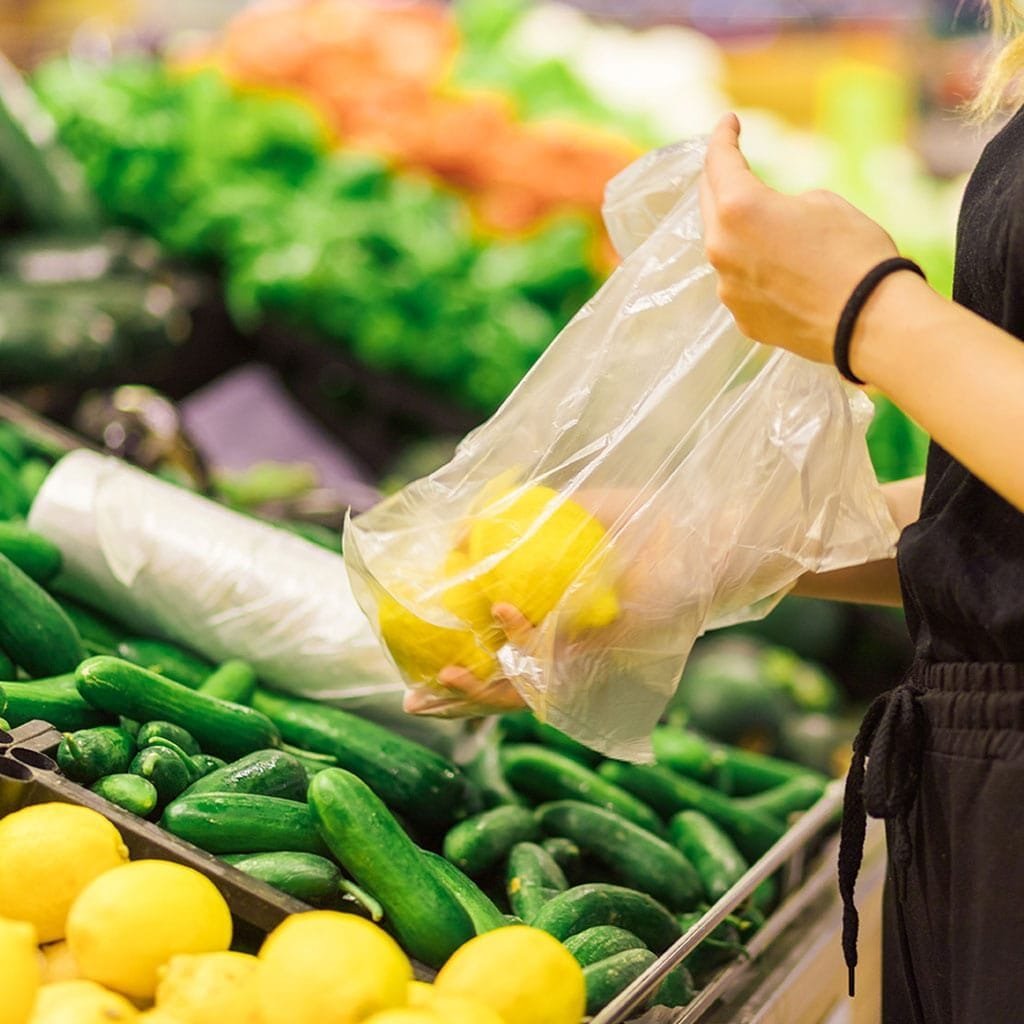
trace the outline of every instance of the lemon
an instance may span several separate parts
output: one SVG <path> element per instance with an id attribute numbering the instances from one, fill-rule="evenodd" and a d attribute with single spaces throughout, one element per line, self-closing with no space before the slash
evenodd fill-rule
<path id="1" fill-rule="evenodd" d="M 70 980 L 43 986 L 39 991 L 30 1024 L 118 1024 L 137 1021 L 138 1013 L 134 1006 L 122 996 L 88 980 Z"/>
<path id="2" fill-rule="evenodd" d="M 548 933 L 526 926 L 511 926 L 477 936 L 458 950 L 439 972 L 434 986 L 437 994 L 459 996 L 479 1002 L 494 1010 L 505 1024 L 579 1024 L 585 1010 L 585 989 L 582 968 L 560 942 Z"/>
<path id="3" fill-rule="evenodd" d="M 116 828 L 100 814 L 89 809 L 62 803 L 44 803 L 27 807 L 0 819 L 0 916 L 27 921 L 35 926 L 39 942 L 47 943 L 64 938 L 66 917 L 72 903 L 83 888 L 99 875 L 126 862 L 129 854 Z"/>
<path id="4" fill-rule="evenodd" d="M 35 927 L 25 922 L 0 918 L 0 1024 L 25 1024 L 35 1000 L 40 980 L 40 968 L 37 955 Z"/>
<path id="5" fill-rule="evenodd" d="M 409 983 L 407 994 L 407 1002 L 408 1006 L 418 1008 L 425 1008 L 429 1007 L 434 996 L 433 986 L 430 983 L 414 980 Z"/>
<path id="6" fill-rule="evenodd" d="M 492 1009 L 477 1001 L 460 996 L 438 993 L 431 984 L 414 980 L 410 984 L 408 994 L 408 1006 L 415 1008 L 431 1010 L 441 1016 L 446 1024 L 504 1024 L 502 1018 Z"/>
<path id="7" fill-rule="evenodd" d="M 184 1024 L 260 1024 L 256 978 L 259 962 L 256 957 L 238 952 L 217 952 L 173 957 L 161 971 L 156 994 L 156 1006 Z"/>
<path id="8" fill-rule="evenodd" d="M 403 1006 L 412 974 L 410 962 L 395 941 L 377 926 L 353 915 L 330 911 L 313 911 L 289 917 L 268 936 L 258 956 L 262 965 L 257 979 L 264 1024 L 354 1024 L 379 1011 Z"/>
<path id="9" fill-rule="evenodd" d="M 170 1016 L 167 1012 L 161 1009 L 154 1007 L 140 1014 L 136 1019 L 135 1024 L 185 1024 L 178 1018 Z"/>
<path id="10" fill-rule="evenodd" d="M 95 879 L 80 895 L 71 908 L 67 921 L 67 942 L 82 975 L 132 997 L 149 999 L 156 989 L 158 969 L 174 955 L 222 951 L 229 947 L 232 936 L 231 911 L 211 880 L 187 866 L 157 860 L 141 860 L 113 869 Z"/>
<path id="11" fill-rule="evenodd" d="M 507 494 L 490 502 L 476 513 L 469 529 L 468 554 L 471 564 L 496 559 L 479 577 L 480 585 L 490 604 L 508 603 L 518 608 L 531 622 L 538 625 L 559 603 L 568 589 L 574 587 L 569 604 L 571 629 L 580 630 L 607 626 L 619 616 L 619 603 L 614 590 L 604 580 L 607 557 L 607 534 L 602 525 L 581 506 L 548 487 L 535 486 L 515 495 Z"/>
<path id="12" fill-rule="evenodd" d="M 62 981 L 79 979 L 80 975 L 77 964 L 65 940 L 45 945 L 41 948 L 45 961 L 44 972 L 44 979 L 47 984 Z"/>
<path id="13" fill-rule="evenodd" d="M 380 1012 L 364 1019 L 363 1024 L 450 1024 L 447 1020 L 431 1010 L 412 1008 L 400 1008 Z"/>

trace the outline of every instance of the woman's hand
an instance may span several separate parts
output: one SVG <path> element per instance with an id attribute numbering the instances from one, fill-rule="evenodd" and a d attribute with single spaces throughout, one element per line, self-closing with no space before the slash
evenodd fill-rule
<path id="1" fill-rule="evenodd" d="M 898 253 L 888 233 L 840 197 L 822 190 L 791 197 L 770 189 L 753 174 L 739 148 L 740 124 L 732 113 L 721 120 L 712 135 L 701 183 L 701 202 L 708 259 L 719 275 L 719 297 L 733 314 L 741 331 L 750 338 L 787 349 L 814 361 L 831 363 L 834 335 L 842 309 L 861 278 L 876 264 Z"/>

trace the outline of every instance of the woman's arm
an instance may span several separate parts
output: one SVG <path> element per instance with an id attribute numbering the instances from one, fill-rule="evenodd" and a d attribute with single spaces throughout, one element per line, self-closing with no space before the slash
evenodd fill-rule
<path id="1" fill-rule="evenodd" d="M 739 149 L 739 123 L 732 115 L 719 123 L 710 146 L 701 190 L 708 256 L 719 274 L 719 293 L 746 335 L 785 348 L 816 361 L 831 363 L 834 332 L 841 310 L 859 280 L 875 264 L 897 253 L 893 242 L 880 227 L 837 196 L 819 192 L 787 197 L 768 188 L 751 173 Z M 862 310 L 850 349 L 853 372 L 883 390 L 943 447 L 1007 501 L 1024 510 L 1024 343 L 938 294 L 914 274 L 902 271 L 884 280 Z"/>

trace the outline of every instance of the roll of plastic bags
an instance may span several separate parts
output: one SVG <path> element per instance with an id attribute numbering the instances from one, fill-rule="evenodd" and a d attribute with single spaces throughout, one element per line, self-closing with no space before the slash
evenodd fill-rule
<path id="1" fill-rule="evenodd" d="M 608 185 L 605 209 L 606 226 L 624 260 L 594 298 L 583 307 L 494 416 L 464 439 L 450 463 L 346 524 L 345 553 L 354 592 L 409 686 L 428 692 L 437 705 L 466 699 L 438 682 L 446 660 L 473 672 L 483 692 L 508 680 L 538 716 L 609 756 L 637 761 L 650 758 L 649 735 L 674 691 L 694 641 L 706 630 L 766 615 L 805 571 L 824 571 L 889 557 L 897 535 L 871 466 L 864 437 L 873 410 L 867 397 L 842 381 L 835 369 L 745 339 L 717 297 L 716 278 L 704 252 L 697 186 L 705 144 L 691 141 L 643 157 Z M 534 627 L 514 643 L 495 633 L 489 610 L 499 601 L 519 606 Z"/>
<path id="2" fill-rule="evenodd" d="M 401 711 L 404 683 L 382 651 L 368 621 L 352 595 L 342 557 L 288 532 L 238 513 L 113 459 L 83 449 L 64 456 L 49 474 L 28 516 L 31 527 L 58 545 L 65 560 L 59 588 L 119 620 L 143 635 L 158 636 L 184 644 L 215 662 L 236 657 L 250 662 L 264 681 L 280 689 L 366 715 L 434 745 L 446 746 L 458 730 L 453 723 L 412 718 Z"/>

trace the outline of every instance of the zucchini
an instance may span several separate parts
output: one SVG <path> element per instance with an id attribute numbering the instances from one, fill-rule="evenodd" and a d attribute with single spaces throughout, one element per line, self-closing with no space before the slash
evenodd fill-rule
<path id="1" fill-rule="evenodd" d="M 626 950 L 647 948 L 639 938 L 625 929 L 610 924 L 589 928 L 566 939 L 564 945 L 582 967 L 586 967 Z"/>
<path id="2" fill-rule="evenodd" d="M 672 910 L 689 910 L 703 898 L 705 888 L 695 867 L 680 850 L 660 838 L 603 808 L 575 801 L 560 801 L 541 806 L 536 813 L 545 833 L 569 837 L 587 854 L 604 866 L 624 885 L 647 893 Z"/>
<path id="3" fill-rule="evenodd" d="M 802 776 L 815 775 L 807 767 L 764 754 L 721 744 L 715 747 L 715 787 L 734 796 L 751 796 L 775 788 Z"/>
<path id="4" fill-rule="evenodd" d="M 308 785 L 308 779 L 305 769 L 295 757 L 281 750 L 269 749 L 255 752 L 206 774 L 192 783 L 188 790 L 188 794 L 207 793 L 229 793 L 233 792 L 252 793 L 296 801 L 305 802 Z"/>
<path id="5" fill-rule="evenodd" d="M 251 665 L 238 659 L 223 662 L 198 687 L 199 691 L 222 700 L 243 704 L 250 704 L 257 685 L 257 676 Z"/>
<path id="6" fill-rule="evenodd" d="M 709 900 L 715 902 L 742 877 L 748 868 L 747 862 L 729 837 L 714 821 L 697 811 L 687 809 L 674 816 L 669 823 L 669 833 L 671 841 L 690 861 L 699 873 Z"/>
<path id="7" fill-rule="evenodd" d="M 0 681 L 5 680 L 16 680 L 18 673 L 17 668 L 13 660 L 0 648 Z"/>
<path id="8" fill-rule="evenodd" d="M 54 598 L 75 626 L 88 653 L 93 654 L 114 654 L 120 639 L 121 633 L 115 623 L 90 609 L 63 595 L 58 595 Z"/>
<path id="9" fill-rule="evenodd" d="M 758 794 L 735 800 L 735 805 L 745 810 L 772 816 L 784 821 L 792 814 L 806 810 L 819 800 L 826 790 L 826 781 L 823 776 L 805 771 L 787 782 Z"/>
<path id="10" fill-rule="evenodd" d="M 172 741 L 186 753 L 191 756 L 201 753 L 200 747 L 192 735 L 185 729 L 171 722 L 154 720 L 146 722 L 140 726 L 136 734 L 136 742 L 139 747 L 144 747 L 151 744 L 154 739 L 158 737 Z"/>
<path id="11" fill-rule="evenodd" d="M 576 878 L 580 875 L 582 866 L 582 852 L 577 844 L 565 837 L 548 837 L 541 842 L 541 846 L 554 860 L 562 870 L 566 877 L 571 880 Z"/>
<path id="12" fill-rule="evenodd" d="M 157 807 L 160 796 L 151 781 L 138 775 L 130 773 L 118 773 L 108 775 L 98 780 L 90 787 L 93 792 L 129 812 L 143 818 L 148 817 Z"/>
<path id="13" fill-rule="evenodd" d="M 150 782 L 157 791 L 159 804 L 168 804 L 181 794 L 192 783 L 194 767 L 187 760 L 187 756 L 174 749 L 163 746 L 149 746 L 140 750 L 131 761 L 130 772 Z"/>
<path id="14" fill-rule="evenodd" d="M 275 726 L 261 713 L 251 708 L 227 702 L 196 692 L 181 684 L 119 658 L 98 655 L 82 663 L 76 674 L 79 691 L 86 700 L 99 709 L 142 721 L 165 720 L 187 729 L 204 750 L 233 760 L 255 750 L 279 746 L 280 736 Z"/>
<path id="15" fill-rule="evenodd" d="M 213 670 L 213 665 L 196 655 L 175 644 L 165 641 L 146 638 L 129 638 L 118 642 L 116 652 L 118 657 L 163 676 L 191 689 L 196 689 L 206 680 Z"/>
<path id="16" fill-rule="evenodd" d="M 716 746 L 691 731 L 668 726 L 658 726 L 652 731 L 651 742 L 656 762 L 682 775 L 702 781 L 711 781 L 716 771 Z"/>
<path id="17" fill-rule="evenodd" d="M 213 755 L 200 753 L 191 756 L 191 760 L 195 766 L 198 773 L 198 778 L 201 778 L 220 768 L 222 768 L 227 764 L 224 760 Z"/>
<path id="18" fill-rule="evenodd" d="M 680 924 L 664 906 L 646 894 L 624 887 L 602 883 L 588 883 L 567 890 L 551 899 L 531 922 L 532 926 L 547 931 L 562 941 L 580 932 L 598 925 L 617 925 L 638 936 L 649 949 L 661 954 L 681 936 Z"/>
<path id="19" fill-rule="evenodd" d="M 479 788 L 487 807 L 512 804 L 525 805 L 526 801 L 507 783 L 501 763 L 501 728 L 498 726 L 491 729 L 483 739 L 480 749 L 476 755 L 465 767 L 466 774 Z"/>
<path id="20" fill-rule="evenodd" d="M 59 572 L 62 566 L 62 557 L 59 548 L 49 540 L 31 530 L 21 522 L 0 522 L 0 552 L 37 583 L 44 584 L 53 579 Z"/>
<path id="21" fill-rule="evenodd" d="M 70 731 L 98 726 L 109 722 L 111 716 L 96 709 L 82 698 L 78 691 L 75 676 L 68 674 L 45 679 L 39 679 L 27 682 L 3 682 L 3 688 L 9 702 L 5 714 L 12 726 L 16 727 L 37 719 L 45 721 L 58 730 Z"/>
<path id="22" fill-rule="evenodd" d="M 224 855 L 221 860 L 250 876 L 260 880 L 287 894 L 312 905 L 322 905 L 338 895 L 342 878 L 340 870 L 331 860 L 315 854 L 290 851 Z"/>
<path id="23" fill-rule="evenodd" d="M 476 935 L 506 926 L 507 922 L 501 911 L 470 877 L 444 857 L 429 851 L 420 851 L 443 885 L 455 899 L 470 918 Z"/>
<path id="24" fill-rule="evenodd" d="M 651 951 L 645 948 L 635 948 L 622 951 L 594 964 L 584 967 L 583 972 L 586 990 L 586 1014 L 595 1015 L 658 959 Z"/>
<path id="25" fill-rule="evenodd" d="M 249 793 L 200 793 L 181 795 L 167 806 L 160 822 L 161 826 L 173 834 L 211 853 L 219 854 L 291 851 L 330 855 L 320 835 L 308 806 L 295 801 Z"/>
<path id="26" fill-rule="evenodd" d="M 533 842 L 520 842 L 513 847 L 508 857 L 506 880 L 506 891 L 512 912 L 526 922 L 531 922 L 547 901 L 568 888 L 568 882 L 560 867 L 542 847 Z"/>
<path id="27" fill-rule="evenodd" d="M 682 777 L 662 767 L 633 765 L 608 761 L 601 766 L 600 773 L 608 779 L 646 800 L 667 818 L 683 810 L 697 810 L 713 820 L 732 838 L 743 855 L 751 861 L 756 860 L 781 838 L 785 831 L 784 826 L 774 818 L 736 806 L 730 798 L 694 780 Z"/>
<path id="28" fill-rule="evenodd" d="M 539 838 L 539 826 L 532 811 L 513 805 L 494 808 L 459 822 L 445 836 L 443 846 L 444 856 L 471 877 L 479 877 L 504 860 L 514 844 Z"/>
<path id="29" fill-rule="evenodd" d="M 378 796 L 359 777 L 338 767 L 320 772 L 309 785 L 310 811 L 333 854 L 358 884 L 367 888 L 381 903 L 393 932 L 409 954 L 436 968 L 474 935 L 472 920 Z"/>
<path id="30" fill-rule="evenodd" d="M 252 706 L 267 715 L 280 730 L 285 741 L 311 751 L 334 756 L 339 766 L 362 778 L 384 802 L 417 825 L 429 828 L 444 828 L 463 817 L 479 798 L 476 788 L 454 764 L 428 748 L 398 735 L 376 724 L 337 709 L 314 702 L 288 698 L 258 688 Z"/>
<path id="31" fill-rule="evenodd" d="M 594 804 L 615 812 L 629 821 L 658 835 L 664 832 L 661 821 L 652 809 L 633 795 L 565 755 L 536 745 L 516 745 L 505 747 L 502 754 L 502 763 L 510 785 L 539 801 L 569 799 Z"/>
<path id="32" fill-rule="evenodd" d="M 73 671 L 86 656 L 79 634 L 65 612 L 43 589 L 8 558 L 0 554 L 0 647 L 33 678 L 50 677 Z"/>
<path id="33" fill-rule="evenodd" d="M 64 733 L 57 751 L 57 762 L 64 775 L 72 781 L 88 786 L 104 776 L 127 772 L 136 751 L 136 743 L 129 734 L 117 726 L 98 726 L 93 728 Z"/>

